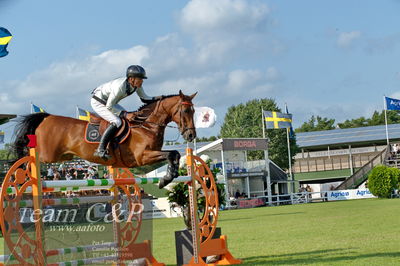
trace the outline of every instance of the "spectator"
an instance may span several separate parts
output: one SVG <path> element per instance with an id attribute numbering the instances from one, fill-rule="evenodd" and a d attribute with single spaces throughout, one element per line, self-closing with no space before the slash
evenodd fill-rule
<path id="1" fill-rule="evenodd" d="M 239 192 L 239 188 L 236 192 L 234 197 L 236 198 L 234 199 L 238 199 L 241 195 L 240 190 Z"/>
<path id="2" fill-rule="evenodd" d="M 95 171 L 94 170 L 90 165 L 87 170 L 88 175 L 88 179 L 93 179 L 95 174 Z"/>
<path id="3" fill-rule="evenodd" d="M 72 176 L 69 171 L 68 171 L 65 176 L 66 180 L 71 180 L 72 178 Z"/>
<path id="4" fill-rule="evenodd" d="M 64 163 L 61 163 L 58 168 L 58 171 L 62 177 L 65 177 L 66 173 L 66 171 Z"/>
<path id="5" fill-rule="evenodd" d="M 54 176 L 54 171 L 53 167 L 49 166 L 51 167 L 48 167 L 47 172 L 47 180 L 53 180 Z"/>
<path id="6" fill-rule="evenodd" d="M 311 189 L 310 185 L 308 185 L 306 186 L 307 198 L 310 199 L 311 197 L 312 187 Z"/>
<path id="7" fill-rule="evenodd" d="M 398 144 L 393 144 L 392 148 L 394 153 L 396 154 L 399 153 L 399 148 Z"/>

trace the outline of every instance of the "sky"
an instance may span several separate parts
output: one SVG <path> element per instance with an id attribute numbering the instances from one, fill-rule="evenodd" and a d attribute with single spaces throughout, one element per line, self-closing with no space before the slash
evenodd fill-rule
<path id="1" fill-rule="evenodd" d="M 309 120 L 312 115 L 333 118 L 338 122 L 362 116 L 371 116 L 374 110 L 383 110 L 383 95 L 400 99 L 400 0 L 325 0 L 280 1 L 234 0 L 151 0 L 147 1 L 125 0 L 67 0 L 0 0 L 0 27 L 6 27 L 14 36 L 8 47 L 9 55 L 0 59 L 0 113 L 24 115 L 29 113 L 31 102 L 52 114 L 74 117 L 77 105 L 90 111 L 90 92 L 96 87 L 113 79 L 124 76 L 128 65 L 139 64 L 145 68 L 148 77 L 143 86 L 149 96 L 175 94 L 181 89 L 186 94 L 198 93 L 194 100 L 195 106 L 207 106 L 215 109 L 218 119 L 214 128 L 196 130 L 200 138 L 218 134 L 228 107 L 254 99 L 271 98 L 283 109 L 286 102 L 293 117 L 294 128 Z M 119 103 L 129 110 L 136 110 L 141 104 L 137 96 L 132 95 Z M 5 142 L 10 142 L 15 123 L 10 122 L 0 127 L 6 134 Z M 165 140 L 183 141 L 176 129 L 168 129 Z"/>

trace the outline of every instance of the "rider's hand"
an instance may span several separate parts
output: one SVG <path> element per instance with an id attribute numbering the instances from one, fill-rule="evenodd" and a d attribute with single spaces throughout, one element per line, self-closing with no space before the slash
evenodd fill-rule
<path id="1" fill-rule="evenodd" d="M 120 112 L 119 117 L 121 118 L 125 118 L 125 117 L 128 112 L 123 110 L 123 111 Z"/>

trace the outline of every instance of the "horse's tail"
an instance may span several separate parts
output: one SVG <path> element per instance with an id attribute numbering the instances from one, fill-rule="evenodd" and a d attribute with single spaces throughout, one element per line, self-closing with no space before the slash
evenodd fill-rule
<path id="1" fill-rule="evenodd" d="M 18 159 L 19 159 L 27 155 L 28 151 L 26 146 L 29 142 L 27 135 L 35 134 L 36 129 L 45 118 L 51 114 L 45 113 L 35 113 L 28 115 L 22 117 L 16 126 L 14 132 L 15 140 L 13 146 L 14 151 Z"/>

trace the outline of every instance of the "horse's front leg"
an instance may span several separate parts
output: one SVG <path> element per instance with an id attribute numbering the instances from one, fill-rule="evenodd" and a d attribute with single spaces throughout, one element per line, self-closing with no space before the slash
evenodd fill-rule
<path id="1" fill-rule="evenodd" d="M 179 152 L 175 150 L 171 151 L 144 151 L 143 154 L 142 159 L 141 161 L 142 165 L 150 164 L 165 160 L 169 161 L 168 162 L 167 172 L 165 176 L 161 179 L 159 183 L 159 187 L 160 189 L 164 187 L 170 183 L 174 178 L 178 177 L 178 173 L 180 156 Z"/>

